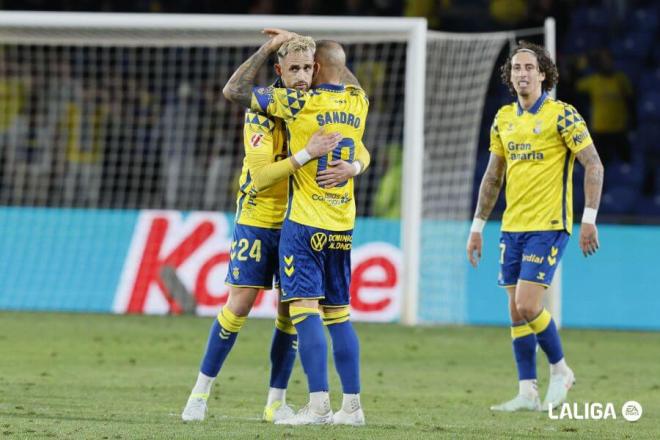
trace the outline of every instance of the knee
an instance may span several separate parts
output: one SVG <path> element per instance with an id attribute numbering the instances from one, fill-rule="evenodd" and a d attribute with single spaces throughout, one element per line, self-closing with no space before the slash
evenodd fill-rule
<path id="1" fill-rule="evenodd" d="M 319 309 L 319 305 L 318 300 L 314 299 L 305 299 L 301 300 L 296 300 L 291 302 L 289 306 L 307 308 Z"/>
<path id="2" fill-rule="evenodd" d="M 226 307 L 237 316 L 243 317 L 248 315 L 251 310 L 256 294 L 253 294 L 252 289 L 232 289 L 229 294 L 229 298 L 225 306 Z"/>
<path id="3" fill-rule="evenodd" d="M 289 303 L 281 302 L 282 301 L 278 302 L 277 311 L 278 315 L 284 317 L 290 317 L 289 308 Z"/>
<path id="4" fill-rule="evenodd" d="M 541 310 L 539 309 L 537 305 L 529 302 L 521 301 L 516 301 L 516 310 L 521 317 L 527 321 L 531 321 L 539 314 Z"/>

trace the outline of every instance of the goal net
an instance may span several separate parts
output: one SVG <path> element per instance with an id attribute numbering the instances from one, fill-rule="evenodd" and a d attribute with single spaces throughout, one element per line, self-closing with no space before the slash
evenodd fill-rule
<path id="1" fill-rule="evenodd" d="M 356 180 L 357 220 L 353 256 L 354 282 L 350 290 L 360 319 L 397 320 L 402 306 L 413 311 L 413 321 L 462 322 L 465 305 L 465 238 L 467 233 L 478 132 L 488 82 L 496 57 L 511 34 L 463 35 L 427 32 L 421 19 L 359 19 L 307 17 L 179 16 L 170 15 L 1 13 L 0 18 L 0 268 L 0 309 L 30 309 L 164 313 L 186 309 L 212 315 L 228 295 L 223 282 L 226 271 L 238 177 L 243 159 L 243 109 L 226 101 L 220 92 L 230 75 L 264 40 L 258 31 L 265 26 L 283 27 L 319 38 L 331 38 L 344 43 L 349 65 L 369 95 L 371 103 L 364 141 L 372 156 L 371 168 Z M 267 84 L 274 80 L 272 62 L 259 73 L 258 84 Z M 273 314 L 272 297 L 263 308 L 263 315 Z"/>

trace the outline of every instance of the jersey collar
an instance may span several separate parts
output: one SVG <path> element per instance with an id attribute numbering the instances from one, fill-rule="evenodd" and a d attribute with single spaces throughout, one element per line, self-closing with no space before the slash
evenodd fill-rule
<path id="1" fill-rule="evenodd" d="M 341 92 L 339 91 L 344 91 L 344 85 L 342 84 L 331 84 L 326 83 L 322 84 L 320 84 L 314 88 L 317 89 L 322 89 L 330 91 L 336 91 Z"/>
<path id="2" fill-rule="evenodd" d="M 547 97 L 547 92 L 543 92 L 542 94 L 528 111 L 530 114 L 534 114 L 538 113 L 544 102 Z M 517 116 L 521 116 L 525 110 L 521 106 L 519 101 L 516 102 L 517 106 Z"/>

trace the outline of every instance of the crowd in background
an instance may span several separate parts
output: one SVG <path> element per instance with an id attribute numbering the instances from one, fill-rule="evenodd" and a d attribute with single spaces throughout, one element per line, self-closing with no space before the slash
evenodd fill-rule
<path id="1" fill-rule="evenodd" d="M 241 126 L 219 125 L 228 112 L 241 112 L 221 99 L 218 76 L 171 84 L 155 86 L 149 76 L 127 75 L 125 71 L 86 79 L 75 74 L 75 58 L 59 62 L 48 80 L 9 51 L 2 50 L 0 73 L 0 156 L 0 203 L 62 206 L 155 207 L 232 210 L 235 173 L 240 166 Z M 431 28 L 450 31 L 478 32 L 539 26 L 547 15 L 557 17 L 558 66 L 561 74 L 556 97 L 575 105 L 586 119 L 607 170 L 601 213 L 613 221 L 660 221 L 660 89 L 660 49 L 652 45 L 659 37 L 660 6 L 649 0 L 571 1 L 535 0 L 419 0 L 270 1 L 264 0 L 237 2 L 139 0 L 134 2 L 69 0 L 55 1 L 32 0 L 26 1 L 0 0 L 2 9 L 82 11 L 352 15 L 426 16 Z M 382 175 L 365 178 L 372 198 L 360 214 L 393 217 L 399 216 L 400 197 L 394 197 L 401 172 L 400 147 L 395 143 L 376 150 L 373 155 L 374 167 Z M 488 129 L 497 108 L 513 99 L 494 73 L 485 105 L 475 177 L 475 190 L 488 158 Z M 582 205 L 581 167 L 576 166 L 575 203 L 579 210 Z M 112 90 L 121 83 L 121 94 Z M 504 206 L 500 200 L 496 215 Z"/>

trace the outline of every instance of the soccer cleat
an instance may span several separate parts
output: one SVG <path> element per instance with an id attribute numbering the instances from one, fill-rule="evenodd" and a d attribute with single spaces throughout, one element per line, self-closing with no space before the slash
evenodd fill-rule
<path id="1" fill-rule="evenodd" d="M 283 420 L 276 421 L 275 424 L 290 425 L 310 425 L 331 424 L 333 421 L 333 414 L 331 410 L 324 414 L 318 414 L 311 409 L 309 404 L 308 404 L 302 408 L 293 416 Z"/>
<path id="2" fill-rule="evenodd" d="M 270 405 L 265 407 L 263 413 L 262 420 L 268 422 L 278 422 L 278 421 L 293 417 L 295 415 L 295 411 L 290 406 L 285 403 L 284 404 L 279 400 L 274 402 Z"/>
<path id="3" fill-rule="evenodd" d="M 566 399 L 568 392 L 575 383 L 575 376 L 572 370 L 568 369 L 567 374 L 555 374 L 551 375 L 548 390 L 544 399 L 541 410 L 547 411 L 551 405 L 553 409 L 561 405 Z"/>
<path id="4" fill-rule="evenodd" d="M 341 409 L 333 415 L 332 419 L 332 423 L 338 425 L 363 426 L 365 425 L 365 418 L 363 410 L 359 408 L 352 412 L 348 413 Z"/>
<path id="5" fill-rule="evenodd" d="M 204 421 L 207 409 L 207 400 L 209 396 L 207 393 L 199 393 L 197 394 L 191 394 L 183 411 L 181 417 L 183 421 Z"/>
<path id="6" fill-rule="evenodd" d="M 541 411 L 541 404 L 538 395 L 530 397 L 520 394 L 513 399 L 498 405 L 491 406 L 490 409 L 493 411 L 511 412 L 524 411 Z"/>

